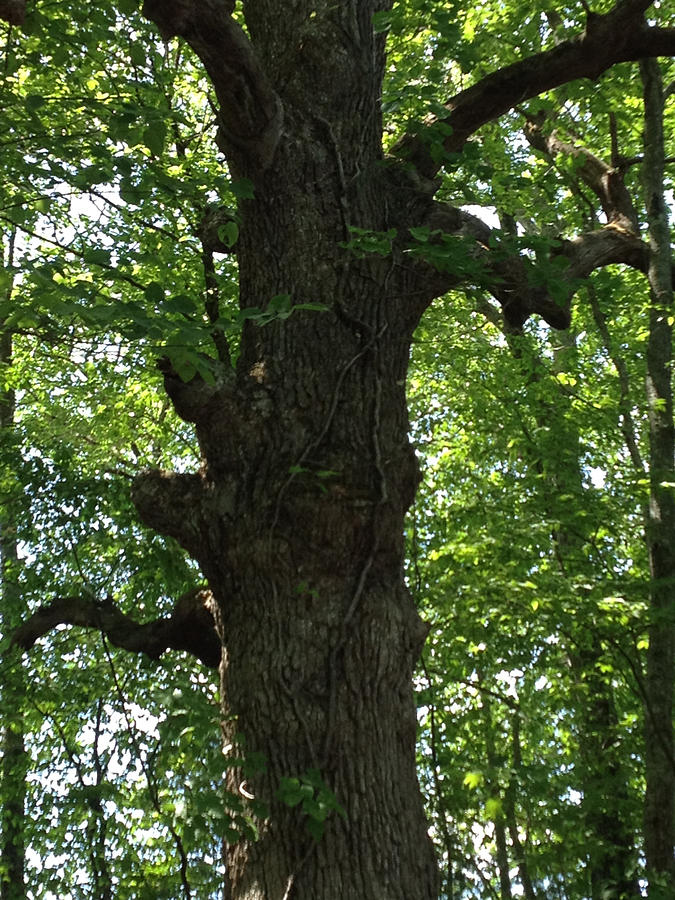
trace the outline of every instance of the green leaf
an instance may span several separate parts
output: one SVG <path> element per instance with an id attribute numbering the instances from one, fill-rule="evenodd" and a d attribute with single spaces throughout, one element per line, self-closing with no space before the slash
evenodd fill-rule
<path id="1" fill-rule="evenodd" d="M 163 151 L 167 133 L 167 128 L 165 123 L 158 119 L 151 122 L 143 132 L 143 142 L 154 155 L 161 156 Z"/>
<path id="2" fill-rule="evenodd" d="M 111 256 L 110 251 L 103 248 L 87 248 L 84 253 L 84 257 L 85 261 L 91 264 L 101 266 L 110 266 Z"/>
<path id="3" fill-rule="evenodd" d="M 499 819 L 503 816 L 503 804 L 501 799 L 497 797 L 491 797 L 485 802 L 484 812 L 486 819 L 493 821 Z"/>
<path id="4" fill-rule="evenodd" d="M 138 42 L 131 43 L 129 50 L 129 56 L 134 65 L 141 67 L 145 66 L 148 60 L 147 48 Z"/>
<path id="5" fill-rule="evenodd" d="M 221 241 L 229 247 L 233 247 L 237 240 L 239 235 L 239 228 L 237 223 L 233 220 L 229 220 L 218 228 L 218 236 Z"/>
<path id="6" fill-rule="evenodd" d="M 195 355 L 185 351 L 173 350 L 169 349 L 168 354 L 173 368 L 183 382 L 187 383 L 191 381 L 197 373 L 197 366 L 195 360 Z"/>
<path id="7" fill-rule="evenodd" d="M 311 818 L 306 819 L 306 829 L 314 840 L 318 843 L 323 837 L 325 826 L 324 822 Z"/>
<path id="8" fill-rule="evenodd" d="M 254 193 L 253 183 L 247 178 L 243 178 L 231 183 L 230 188 L 235 197 L 241 200 L 254 199 L 255 194 Z"/>
<path id="9" fill-rule="evenodd" d="M 163 287 L 159 282 L 153 281 L 148 284 L 144 289 L 145 298 L 152 304 L 159 304 L 164 302 L 165 293 Z"/>
<path id="10" fill-rule="evenodd" d="M 374 33 L 384 33 L 390 29 L 394 16 L 393 12 L 386 10 L 374 12 L 371 19 Z"/>
<path id="11" fill-rule="evenodd" d="M 330 812 L 330 807 L 325 803 L 320 802 L 312 797 L 304 798 L 303 805 L 303 810 L 308 816 L 317 821 L 322 822 L 326 819 Z"/>
<path id="12" fill-rule="evenodd" d="M 29 94 L 25 99 L 25 105 L 28 112 L 33 112 L 45 105 L 47 101 L 46 97 L 40 94 Z"/>
<path id="13" fill-rule="evenodd" d="M 473 790 L 475 790 L 483 784 L 484 780 L 484 774 L 480 771 L 473 771 L 466 773 L 463 780 L 463 784 Z"/>

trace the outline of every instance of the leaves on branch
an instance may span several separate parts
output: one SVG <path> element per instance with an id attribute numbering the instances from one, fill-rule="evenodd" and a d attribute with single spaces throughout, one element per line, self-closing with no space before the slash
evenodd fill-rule
<path id="1" fill-rule="evenodd" d="M 396 155 L 410 161 L 423 176 L 433 177 L 443 165 L 444 154 L 457 153 L 469 136 L 485 125 L 532 97 L 576 79 L 587 78 L 595 81 L 609 68 L 619 62 L 634 61 L 647 56 L 675 55 L 675 29 L 647 25 L 642 13 L 652 4 L 623 1 L 605 15 L 594 15 L 588 19 L 585 31 L 553 48 L 497 70 L 453 97 L 446 105 L 447 115 L 429 118 L 417 131 L 406 134 L 393 150 Z"/>

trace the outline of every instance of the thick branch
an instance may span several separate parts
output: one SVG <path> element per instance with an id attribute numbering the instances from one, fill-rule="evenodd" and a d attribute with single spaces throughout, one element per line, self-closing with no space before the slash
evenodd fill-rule
<path id="1" fill-rule="evenodd" d="M 596 80 L 610 67 L 620 62 L 637 60 L 648 56 L 675 55 L 675 29 L 649 27 L 642 16 L 651 3 L 623 0 L 606 15 L 590 15 L 583 33 L 548 50 L 491 73 L 476 84 L 452 98 L 446 105 L 449 114 L 441 119 L 430 119 L 422 133 L 406 135 L 395 148 L 396 155 L 406 158 L 426 177 L 434 177 L 443 162 L 430 152 L 434 125 L 441 122 L 453 130 L 442 141 L 446 152 L 458 152 L 471 134 L 533 96 L 580 78 Z"/>
<path id="2" fill-rule="evenodd" d="M 184 38 L 201 60 L 214 87 L 220 110 L 221 139 L 243 174 L 253 174 L 268 167 L 272 162 L 281 132 L 283 110 L 281 102 L 265 74 L 245 33 L 230 15 L 234 4 L 220 0 L 144 0 L 143 13 L 156 24 L 165 39 L 176 36 Z"/>
<path id="3" fill-rule="evenodd" d="M 164 377 L 164 386 L 177 414 L 186 422 L 199 423 L 201 419 L 207 418 L 215 412 L 215 407 L 223 402 L 227 388 L 225 383 L 229 380 L 233 382 L 233 373 L 229 367 L 221 366 L 218 373 L 219 379 L 209 383 L 197 373 L 188 381 L 184 381 L 174 369 L 169 358 L 159 359 L 157 366 Z"/>
<path id="4" fill-rule="evenodd" d="M 639 230 L 638 218 L 632 199 L 623 179 L 623 171 L 618 167 L 608 164 L 590 151 L 572 142 L 562 140 L 555 131 L 547 135 L 542 130 L 544 116 L 537 119 L 529 119 L 525 127 L 525 134 L 529 143 L 534 147 L 552 159 L 560 153 L 580 161 L 576 171 L 583 181 L 595 194 L 600 202 L 608 223 L 637 234 Z"/>
<path id="5" fill-rule="evenodd" d="M 646 274 L 648 263 L 648 246 L 634 233 L 613 225 L 609 225 L 584 234 L 565 242 L 560 255 L 570 260 L 570 266 L 564 275 L 569 279 L 583 279 L 597 269 L 612 264 L 623 264 Z"/>
<path id="6" fill-rule="evenodd" d="M 455 287 L 461 282 L 473 281 L 490 292 L 500 302 L 507 330 L 518 330 L 532 314 L 538 314 L 553 327 L 563 329 L 569 326 L 570 318 L 569 303 L 562 304 L 551 296 L 545 286 L 537 282 L 536 269 L 532 260 L 518 253 L 507 238 L 478 218 L 465 211 L 444 203 L 434 203 L 432 211 L 426 223 L 432 231 L 431 244 L 437 240 L 433 235 L 440 233 L 440 242 L 443 235 L 454 235 L 465 241 L 467 257 L 473 261 L 472 272 L 458 277 L 457 266 L 450 266 L 450 271 L 435 271 L 429 277 L 435 297 Z M 428 259 L 432 267 L 434 257 L 431 253 Z"/>
<path id="7" fill-rule="evenodd" d="M 42 637 L 59 625 L 71 625 L 100 630 L 113 645 L 137 653 L 144 653 L 152 659 L 159 659 L 164 652 L 171 649 L 186 651 L 211 668 L 218 668 L 221 656 L 221 645 L 215 629 L 212 607 L 213 599 L 211 592 L 205 589 L 194 589 L 181 596 L 177 601 L 172 616 L 140 624 L 122 612 L 109 599 L 99 602 L 80 596 L 60 597 L 39 609 L 12 635 L 12 644 L 28 650 Z"/>
<path id="8" fill-rule="evenodd" d="M 511 330 L 520 328 L 532 314 L 539 315 L 554 328 L 563 329 L 569 326 L 571 314 L 571 300 L 581 281 L 598 268 L 611 264 L 624 264 L 646 273 L 648 262 L 648 247 L 636 234 L 613 224 L 581 235 L 571 240 L 559 240 L 553 243 L 546 263 L 550 266 L 560 259 L 568 262 L 552 270 L 556 283 L 556 297 L 551 296 L 545 279 L 540 275 L 536 261 L 515 251 L 508 238 L 471 214 L 447 204 L 435 203 L 427 223 L 432 231 L 464 237 L 468 244 L 467 252 L 481 267 L 475 280 L 499 301 L 507 328 Z M 435 271 L 430 277 L 437 296 L 458 285 L 457 271 L 447 273 Z"/>
<path id="9" fill-rule="evenodd" d="M 641 240 L 638 216 L 631 196 L 624 182 L 624 168 L 620 165 L 610 165 L 590 151 L 572 142 L 562 140 L 555 132 L 546 135 L 542 128 L 544 119 L 529 119 L 524 132 L 530 144 L 553 160 L 556 155 L 563 154 L 582 161 L 576 170 L 579 176 L 598 198 L 608 222 L 606 227 L 588 232 L 564 243 L 562 254 L 570 260 L 570 267 L 566 274 L 571 280 L 584 278 L 597 268 L 611 264 L 625 264 L 645 274 L 648 270 L 650 256 L 648 245 Z M 613 157 L 620 161 L 616 133 L 613 129 L 612 141 Z"/>
<path id="10" fill-rule="evenodd" d="M 649 266 L 649 247 L 640 238 L 638 217 L 631 196 L 624 183 L 621 166 L 611 165 L 576 143 L 562 140 L 555 132 L 546 135 L 543 127 L 546 119 L 539 117 L 527 121 L 525 133 L 529 143 L 552 159 L 561 153 L 581 161 L 575 171 L 598 198 L 609 224 L 571 239 L 560 239 L 552 244 L 547 259 L 538 259 L 539 267 L 531 258 L 522 256 L 513 245 L 514 233 L 509 236 L 494 230 L 481 220 L 447 204 L 434 204 L 425 224 L 445 234 L 459 234 L 476 242 L 469 254 L 481 262 L 483 269 L 477 281 L 500 302 L 506 328 L 519 329 L 529 316 L 536 312 L 555 328 L 566 328 L 570 322 L 572 298 L 580 283 L 596 269 L 612 264 L 624 264 L 646 274 Z M 457 284 L 455 272 L 445 286 L 446 291 Z M 550 296 L 551 272 L 555 280 L 555 299 Z M 613 139 L 613 155 L 619 159 L 616 135 Z M 538 271 L 544 261 L 544 272 Z"/>
<path id="11" fill-rule="evenodd" d="M 208 491 L 204 476 L 200 474 L 183 474 L 161 470 L 148 470 L 138 474 L 133 480 L 131 494 L 132 500 L 143 523 L 154 531 L 174 538 L 194 556 L 205 543 L 205 533 L 208 529 L 205 523 L 204 506 Z"/>

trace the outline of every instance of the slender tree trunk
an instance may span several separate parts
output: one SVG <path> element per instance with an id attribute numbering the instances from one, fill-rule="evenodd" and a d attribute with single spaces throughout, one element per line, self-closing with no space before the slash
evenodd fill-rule
<path id="1" fill-rule="evenodd" d="M 580 765 L 582 769 L 585 820 L 590 834 L 594 840 L 594 846 L 589 855 L 589 871 L 592 900 L 637 900 L 641 894 L 636 874 L 637 858 L 634 834 L 625 817 L 628 796 L 625 767 L 621 759 L 625 749 L 621 743 L 621 731 L 610 686 L 598 670 L 602 660 L 602 650 L 592 644 L 574 656 L 573 665 L 580 677 L 579 690 L 580 706 L 585 712 L 579 717 L 583 723 L 581 731 Z"/>
<path id="2" fill-rule="evenodd" d="M 504 803 L 505 815 L 513 848 L 514 859 L 518 867 L 520 879 L 525 900 L 537 900 L 529 869 L 526 849 L 523 845 L 520 836 L 516 805 L 517 791 L 517 780 L 523 765 L 522 760 L 520 733 L 521 714 L 519 709 L 515 708 L 513 712 L 511 729 L 512 757 L 512 777 L 508 787 L 505 792 Z"/>
<path id="3" fill-rule="evenodd" d="M 510 872 L 511 866 L 507 837 L 507 821 L 502 807 L 493 817 L 493 824 L 495 836 L 496 856 L 496 861 L 499 874 L 500 890 L 500 900 L 511 900 L 512 896 Z M 493 783 L 491 787 L 492 795 L 491 799 L 500 800 L 504 804 L 504 799 L 499 788 L 499 778 L 498 774 L 499 762 L 495 744 L 495 727 L 492 717 L 492 708 L 489 696 L 486 692 L 482 692 L 481 701 L 484 713 L 485 741 L 489 778 Z"/>
<path id="4" fill-rule="evenodd" d="M 23 710 L 25 689 L 22 662 L 15 650 L 2 655 L 2 690 L 0 698 L 0 715 L 2 719 L 1 750 L 2 754 L 0 800 L 0 899 L 5 900 L 25 900 L 25 812 L 27 757 L 24 742 Z M 0 510 L 0 631 L 4 637 L 12 632 L 19 622 L 18 567 L 16 527 L 11 501 Z M 6 465 L 11 466 L 15 407 L 15 392 L 11 389 L 0 390 L 0 451 L 4 456 Z M 12 334 L 0 320 L 0 375 L 12 365 Z M 2 262 L 9 267 L 13 262 L 13 235 L 2 249 Z M 7 290 L 8 300 L 11 286 Z"/>
<path id="5" fill-rule="evenodd" d="M 672 896 L 675 880 L 673 849 L 675 834 L 675 766 L 673 735 L 673 691 L 675 683 L 675 496 L 672 485 L 675 481 L 675 431 L 673 425 L 672 371 L 672 337 L 673 293 L 668 212 L 664 196 L 663 85 L 658 61 L 649 59 L 641 62 L 640 67 L 644 87 L 645 127 L 644 179 L 651 251 L 648 276 L 651 296 L 646 385 L 650 434 L 650 495 L 647 540 L 651 570 L 649 644 L 647 655 L 645 733 L 646 792 L 644 813 L 645 851 L 651 898 Z"/>
<path id="6" fill-rule="evenodd" d="M 437 726 L 437 710 L 436 705 L 432 703 L 429 707 L 430 735 L 430 763 L 433 781 L 433 796 L 426 801 L 432 803 L 436 806 L 434 823 L 443 848 L 442 855 L 444 864 L 441 865 L 440 878 L 440 891 L 445 900 L 456 900 L 455 871 L 457 850 L 448 807 L 444 794 L 442 782 L 442 767 L 438 757 L 438 752 L 442 745 L 442 739 Z M 433 685 L 432 677 L 425 664 L 425 671 L 429 687 Z"/>

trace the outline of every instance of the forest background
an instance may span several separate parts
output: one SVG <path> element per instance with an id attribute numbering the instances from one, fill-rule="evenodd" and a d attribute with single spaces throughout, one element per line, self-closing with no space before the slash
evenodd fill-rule
<path id="1" fill-rule="evenodd" d="M 601 900 L 673 896 L 673 744 L 672 729 L 675 533 L 671 368 L 673 311 L 671 263 L 675 117 L 675 66 L 670 58 L 619 63 L 601 77 L 581 79 L 529 96 L 483 126 L 457 152 L 444 150 L 443 103 L 495 70 L 564 43 L 614 6 L 495 0 L 442 3 L 414 0 L 374 12 L 373 32 L 388 39 L 382 99 L 385 150 L 394 152 L 409 123 L 440 116 L 430 142 L 442 168 L 438 197 L 463 211 L 457 229 L 411 228 L 404 251 L 462 279 L 427 310 L 415 332 L 407 384 L 410 431 L 423 476 L 406 521 L 406 583 L 429 630 L 414 680 L 418 714 L 417 766 L 445 898 Z M 0 496 L 3 766 L 0 787 L 2 899 L 223 897 L 224 847 L 258 838 L 267 814 L 247 790 L 266 760 L 243 744 L 232 758 L 221 751 L 216 634 L 192 636 L 180 610 L 193 602 L 203 577 L 180 543 L 141 524 L 130 493 L 134 476 L 149 468 L 192 473 L 202 458 L 192 425 L 179 416 L 164 388 L 168 371 L 186 384 L 212 378 L 211 358 L 222 360 L 220 339 L 235 347 L 242 330 L 279 328 L 301 315 L 323 316 L 324 306 L 279 293 L 261 306 L 239 309 L 237 287 L 238 206 L 256 193 L 250 179 L 229 173 L 215 139 L 218 104 L 198 58 L 182 39 L 161 37 L 132 0 L 111 4 L 33 3 L 21 23 L 10 24 L 20 3 L 0 5 L 0 139 Z M 340 793 L 312 766 L 284 773 L 275 796 L 308 834 L 308 860 L 345 815 Z M 553 299 L 548 316 L 513 316 L 496 282 L 508 285 L 510 258 L 521 260 L 526 287 Z M 351 226 L 342 251 L 358 259 L 388 260 L 396 250 L 396 231 Z M 568 245 L 579 235 L 620 235 L 575 281 L 571 317 Z M 673 29 L 675 10 L 657 2 L 646 17 Z M 325 494 L 337 472 L 328 467 L 310 472 Z M 241 792 L 224 793 L 223 784 L 236 768 Z M 303 460 L 289 478 L 306 476 Z"/>

